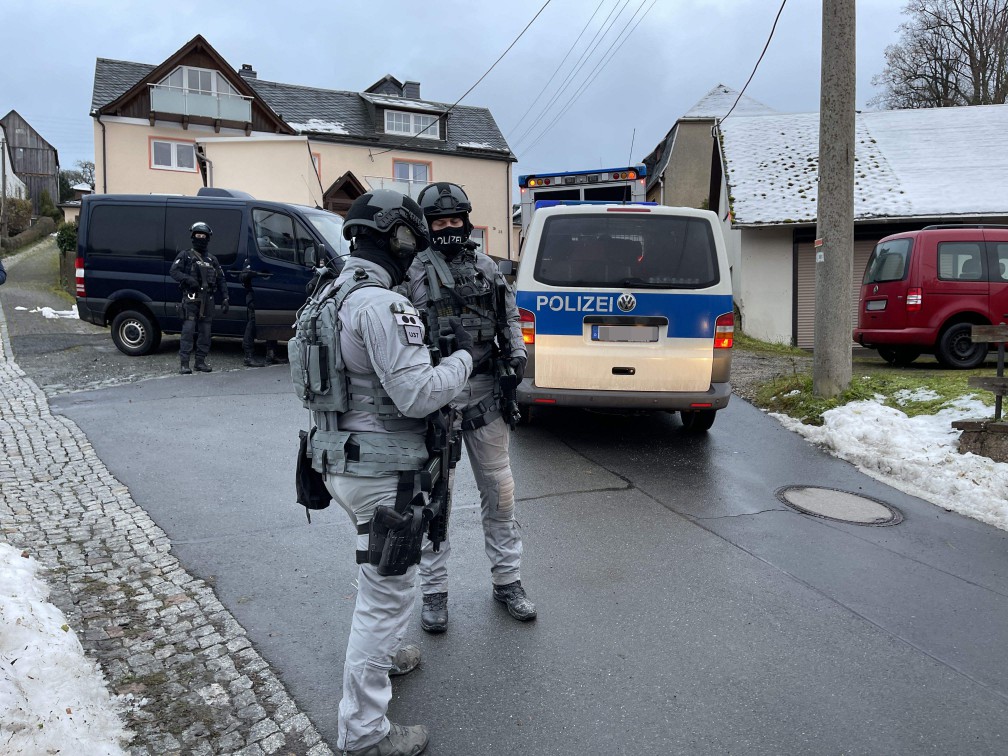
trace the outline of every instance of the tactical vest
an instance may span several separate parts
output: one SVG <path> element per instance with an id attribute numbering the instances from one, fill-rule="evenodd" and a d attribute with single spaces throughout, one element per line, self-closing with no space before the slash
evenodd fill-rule
<path id="1" fill-rule="evenodd" d="M 463 326 L 477 345 L 494 342 L 496 331 L 495 292 L 493 284 L 476 266 L 476 256 L 467 252 L 461 253 L 449 263 L 436 253 L 429 249 L 419 253 L 418 257 L 425 267 L 428 292 L 428 307 L 435 311 L 438 317 L 456 316 L 460 318 Z"/>
<path id="2" fill-rule="evenodd" d="M 396 432 L 412 420 L 405 421 L 376 376 L 348 373 L 341 352 L 339 310 L 350 293 L 362 287 L 382 287 L 377 283 L 356 275 L 338 286 L 336 280 L 326 284 L 299 309 L 295 325 L 295 335 L 288 343 L 288 355 L 293 387 L 305 407 L 311 412 L 313 424 L 308 443 L 314 469 L 321 473 L 372 476 L 389 472 L 420 469 L 428 457 L 423 435 L 415 432 Z M 374 414 L 389 432 L 339 431 L 339 415 L 350 410 Z"/>

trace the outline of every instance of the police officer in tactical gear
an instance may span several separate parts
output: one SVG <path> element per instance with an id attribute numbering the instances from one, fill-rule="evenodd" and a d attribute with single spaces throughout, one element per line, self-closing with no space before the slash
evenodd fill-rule
<path id="1" fill-rule="evenodd" d="M 255 302 L 255 294 L 253 286 L 254 279 L 265 274 L 252 270 L 250 261 L 247 257 L 238 278 L 245 290 L 246 324 L 242 341 L 244 356 L 244 366 L 249 367 L 259 367 L 264 366 L 266 362 L 255 357 L 254 346 L 257 332 Z M 273 355 L 276 345 L 276 341 L 269 341 L 267 347 L 267 355 Z M 274 359 L 269 362 L 273 364 L 276 360 Z"/>
<path id="2" fill-rule="evenodd" d="M 180 341 L 180 374 L 191 374 L 190 359 L 195 340 L 196 359 L 195 370 L 202 372 L 211 372 L 212 368 L 205 362 L 210 348 L 215 293 L 219 291 L 223 297 L 221 314 L 228 314 L 229 300 L 223 271 L 216 257 L 207 250 L 213 232 L 205 222 L 196 222 L 191 226 L 190 233 L 192 245 L 191 249 L 180 252 L 171 266 L 170 275 L 180 285 L 182 292 L 182 314 L 184 318 Z"/>
<path id="3" fill-rule="evenodd" d="M 314 411 L 310 451 L 313 461 L 322 457 L 326 486 L 333 498 L 350 514 L 357 528 L 358 591 L 345 660 L 342 699 L 339 706 L 337 747 L 349 754 L 375 756 L 418 754 L 426 748 L 429 733 L 423 725 L 404 727 L 389 722 L 385 714 L 391 697 L 390 675 L 406 674 L 419 663 L 419 648 L 402 644 L 410 616 L 421 539 L 410 536 L 426 525 L 420 514 L 425 500 L 420 472 L 427 460 L 427 416 L 448 404 L 465 386 L 472 367 L 472 342 L 459 322 L 450 323 L 457 349 L 433 365 L 418 312 L 402 294 L 391 290 L 403 282 L 417 251 L 428 248 L 428 229 L 421 210 L 413 200 L 392 190 L 375 190 L 356 199 L 347 212 L 343 232 L 352 241 L 350 258 L 336 280 L 321 278 L 314 298 L 333 296 L 337 307 L 339 351 L 345 374 L 328 380 L 347 387 L 346 411 Z M 302 362 L 292 351 L 292 367 Z M 403 545 L 398 552 L 390 544 Z"/>
<path id="4" fill-rule="evenodd" d="M 514 295 L 491 258 L 477 250 L 469 238 L 473 227 L 469 218 L 471 203 L 460 186 L 441 181 L 422 188 L 418 199 L 431 230 L 431 249 L 419 253 L 409 273 L 408 292 L 410 300 L 433 319 L 448 316 L 459 317 L 474 340 L 474 369 L 469 384 L 452 404 L 458 409 L 463 438 L 480 494 L 485 550 L 490 559 L 494 598 L 505 604 L 511 616 L 526 622 L 536 617 L 536 607 L 527 596 L 520 579 L 520 563 L 523 545 L 515 515 L 514 485 L 508 451 L 510 429 L 501 386 L 501 374 L 508 372 L 512 381 L 521 381 L 527 361 Z M 449 544 L 446 539 L 437 553 L 425 544 L 420 569 L 423 606 L 420 623 L 427 632 L 438 633 L 446 631 Z"/>

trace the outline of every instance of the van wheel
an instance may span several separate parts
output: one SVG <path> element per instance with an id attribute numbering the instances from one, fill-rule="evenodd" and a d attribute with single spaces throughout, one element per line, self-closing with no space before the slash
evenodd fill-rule
<path id="1" fill-rule="evenodd" d="M 717 410 L 680 410 L 679 413 L 682 424 L 685 431 L 693 433 L 705 432 L 711 428 L 714 422 Z"/>
<path id="2" fill-rule="evenodd" d="M 161 332 L 152 322 L 148 316 L 138 311 L 126 310 L 116 315 L 112 322 L 111 333 L 113 341 L 118 349 L 125 354 L 131 356 L 139 356 L 147 354 L 154 350 L 160 341 Z"/>
<path id="3" fill-rule="evenodd" d="M 921 352 L 916 350 L 904 348 L 886 347 L 881 347 L 877 349 L 880 356 L 888 363 L 895 366 L 902 367 L 910 365 L 920 356 Z"/>
<path id="4" fill-rule="evenodd" d="M 956 369 L 972 369 L 983 363 L 988 351 L 988 345 L 984 343 L 972 343 L 970 336 L 972 323 L 956 323 L 947 328 L 940 337 L 937 345 L 936 356 L 939 362 L 946 367 Z"/>

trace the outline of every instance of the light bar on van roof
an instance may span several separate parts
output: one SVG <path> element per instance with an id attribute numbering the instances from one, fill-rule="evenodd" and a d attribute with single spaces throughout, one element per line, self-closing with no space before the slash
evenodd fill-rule
<path id="1" fill-rule="evenodd" d="M 617 207 L 606 207 L 607 212 L 641 212 L 646 213 L 650 212 L 650 207 L 626 207 L 621 206 Z"/>

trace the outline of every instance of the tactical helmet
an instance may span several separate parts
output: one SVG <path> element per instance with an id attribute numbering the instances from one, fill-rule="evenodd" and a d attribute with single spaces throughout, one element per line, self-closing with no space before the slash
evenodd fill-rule
<path id="1" fill-rule="evenodd" d="M 209 226 L 209 225 L 204 222 L 195 222 L 190 229 L 190 237 L 194 238 L 197 233 L 204 234 L 208 240 L 212 235 L 212 231 Z"/>
<path id="2" fill-rule="evenodd" d="M 469 214 L 472 209 L 471 202 L 461 186 L 447 182 L 437 182 L 428 185 L 423 188 L 418 196 L 418 202 L 422 208 L 425 217 L 429 224 L 433 219 L 452 217 L 462 217 L 464 224 L 464 237 L 468 238 L 472 231 L 473 227 L 469 219 Z"/>
<path id="3" fill-rule="evenodd" d="M 429 230 L 420 206 L 411 198 L 398 192 L 385 189 L 381 189 L 363 194 L 352 203 L 344 219 L 343 236 L 348 240 L 368 228 L 387 241 L 393 237 L 397 226 L 404 225 L 416 236 L 416 252 L 426 250 L 429 245 Z"/>

